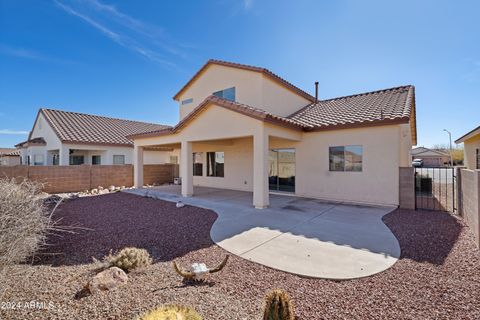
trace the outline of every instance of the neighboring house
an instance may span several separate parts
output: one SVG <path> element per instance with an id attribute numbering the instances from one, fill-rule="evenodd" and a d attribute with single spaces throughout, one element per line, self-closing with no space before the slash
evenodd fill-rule
<path id="1" fill-rule="evenodd" d="M 257 209 L 269 206 L 269 192 L 287 192 L 300 196 L 351 202 L 390 205 L 399 205 L 399 168 L 411 166 L 410 150 L 416 143 L 415 94 L 413 86 L 405 86 L 325 100 L 319 100 L 266 69 L 262 68 L 215 60 L 210 60 L 186 83 L 174 97 L 179 104 L 180 122 L 174 127 L 129 136 L 135 143 L 134 170 L 135 186 L 143 186 L 144 149 L 154 146 L 169 147 L 180 153 L 180 172 L 183 196 L 193 195 L 193 185 L 238 190 L 253 191 L 253 204 Z"/>
<path id="2" fill-rule="evenodd" d="M 19 150 L 24 164 L 35 165 L 73 165 L 88 164 L 97 165 L 132 164 L 133 142 L 125 136 L 148 131 L 170 128 L 167 126 L 128 120 L 116 119 L 101 116 L 41 108 L 38 113 L 32 129 L 27 140 L 16 145 Z M 171 148 L 152 148 L 146 151 L 146 164 L 154 164 L 175 161 L 175 156 Z"/>
<path id="3" fill-rule="evenodd" d="M 5 166 L 10 166 L 19 165 L 21 164 L 20 151 L 14 148 L 0 148 L 0 165 Z"/>
<path id="4" fill-rule="evenodd" d="M 460 143 L 464 143 L 464 166 L 472 170 L 476 169 L 480 169 L 480 126 L 467 133 L 454 142 L 458 144 Z"/>
<path id="5" fill-rule="evenodd" d="M 450 154 L 443 151 L 439 150 L 430 149 L 425 147 L 418 147 L 411 150 L 412 159 L 423 159 L 423 165 L 427 167 L 438 167 L 445 166 L 450 164 Z"/>

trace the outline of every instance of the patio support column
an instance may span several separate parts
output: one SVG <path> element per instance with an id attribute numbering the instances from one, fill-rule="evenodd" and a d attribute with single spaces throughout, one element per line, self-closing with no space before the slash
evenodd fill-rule
<path id="1" fill-rule="evenodd" d="M 193 195 L 193 165 L 192 146 L 192 142 L 188 141 L 182 141 L 181 144 L 180 165 L 181 187 L 182 197 L 189 197 Z"/>
<path id="2" fill-rule="evenodd" d="M 268 173 L 269 162 L 268 136 L 265 131 L 264 126 L 254 135 L 253 152 L 253 204 L 255 208 L 260 209 L 267 208 L 269 205 Z"/>
<path id="3" fill-rule="evenodd" d="M 64 166 L 69 165 L 69 153 L 70 149 L 69 148 L 62 145 L 61 145 L 59 149 L 59 165 Z"/>
<path id="4" fill-rule="evenodd" d="M 134 187 L 138 188 L 142 188 L 144 183 L 143 165 L 144 163 L 144 152 L 143 147 L 135 145 L 134 148 L 134 155 L 133 159 L 134 169 Z"/>

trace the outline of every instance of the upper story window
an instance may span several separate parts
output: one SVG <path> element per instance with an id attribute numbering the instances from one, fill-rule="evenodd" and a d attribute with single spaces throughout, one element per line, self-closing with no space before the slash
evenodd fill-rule
<path id="1" fill-rule="evenodd" d="M 236 96 L 235 95 L 235 87 L 231 87 L 233 88 L 228 88 L 220 91 L 214 92 L 213 95 L 214 95 L 221 98 L 232 101 L 235 101 Z"/>
<path id="2" fill-rule="evenodd" d="M 329 171 L 354 171 L 358 172 L 362 171 L 363 157 L 363 146 L 336 146 L 329 148 Z"/>
<path id="3" fill-rule="evenodd" d="M 190 99 L 186 99 L 181 101 L 181 105 L 184 105 L 189 104 L 193 102 L 193 98 L 188 98 Z"/>

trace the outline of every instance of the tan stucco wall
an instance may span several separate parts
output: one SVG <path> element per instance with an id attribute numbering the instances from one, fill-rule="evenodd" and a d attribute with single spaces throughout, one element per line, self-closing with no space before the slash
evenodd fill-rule
<path id="1" fill-rule="evenodd" d="M 305 134 L 302 142 L 297 144 L 296 149 L 297 168 L 296 173 L 296 194 L 302 196 L 363 203 L 394 205 L 399 205 L 399 183 L 400 149 L 400 126 L 384 126 L 380 127 L 329 131 Z M 344 146 L 347 145 L 363 145 L 363 172 L 329 172 L 329 146 Z"/>
<path id="2" fill-rule="evenodd" d="M 301 108 L 311 103 L 312 102 L 298 95 L 293 93 L 279 84 L 271 80 L 267 77 L 263 75 L 263 88 L 262 92 L 263 96 L 263 101 L 262 106 L 259 107 L 274 114 L 286 117 L 297 111 Z"/>
<path id="3" fill-rule="evenodd" d="M 411 156 L 412 144 L 411 132 L 411 128 L 410 124 L 401 124 L 400 126 L 399 124 L 400 132 L 400 166 L 403 167 L 408 167 L 412 166 Z"/>
<path id="4" fill-rule="evenodd" d="M 473 137 L 469 139 L 464 141 L 464 164 L 467 168 L 472 170 L 476 169 L 476 149 L 480 149 L 480 134 L 478 135 Z"/>
<path id="5" fill-rule="evenodd" d="M 235 139 L 224 144 L 193 143 L 193 152 L 202 152 L 203 160 L 203 176 L 193 176 L 193 182 L 195 186 L 204 186 L 227 189 L 249 191 L 253 191 L 253 138 L 248 138 Z M 225 162 L 224 169 L 224 177 L 207 177 L 206 158 L 206 152 L 224 152 L 224 158 Z"/>
<path id="6" fill-rule="evenodd" d="M 214 92 L 233 87 L 236 87 L 236 101 L 241 103 L 260 108 L 278 115 L 286 116 L 296 111 L 310 102 L 308 100 L 279 85 L 260 73 L 234 68 L 217 65 L 210 65 L 196 81 L 179 96 L 180 110 L 180 119 L 182 119 L 207 97 Z M 185 105 L 181 105 L 181 101 L 192 98 L 193 102 Z"/>

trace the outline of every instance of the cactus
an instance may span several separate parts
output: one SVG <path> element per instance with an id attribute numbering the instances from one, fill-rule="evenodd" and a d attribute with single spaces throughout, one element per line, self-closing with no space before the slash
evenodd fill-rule
<path id="1" fill-rule="evenodd" d="M 264 320 L 293 320 L 295 319 L 293 303 L 288 295 L 285 291 L 277 289 L 269 293 L 265 298 Z"/>
<path id="2" fill-rule="evenodd" d="M 202 320 L 202 317 L 193 309 L 188 307 L 176 305 L 168 305 L 153 310 L 146 313 L 137 320 Z"/>
<path id="3" fill-rule="evenodd" d="M 110 266 L 115 266 L 127 272 L 139 267 L 143 267 L 152 264 L 152 259 L 149 254 L 145 249 L 141 249 L 132 247 L 127 247 L 112 255 L 111 253 L 103 259 Z"/>

